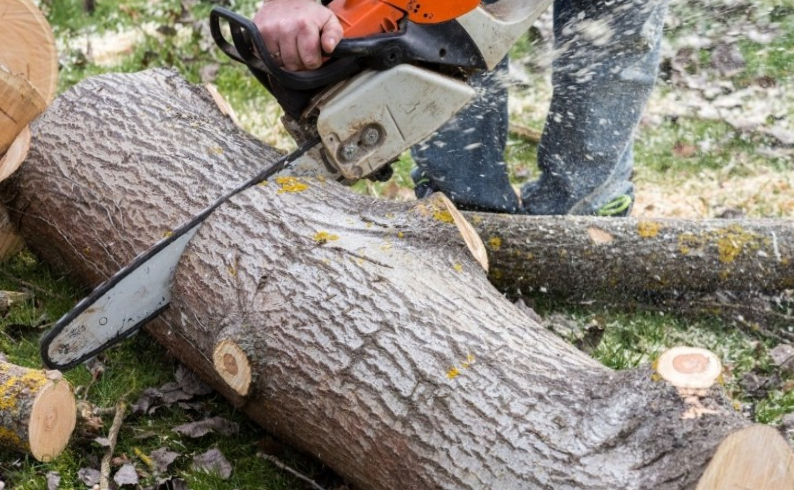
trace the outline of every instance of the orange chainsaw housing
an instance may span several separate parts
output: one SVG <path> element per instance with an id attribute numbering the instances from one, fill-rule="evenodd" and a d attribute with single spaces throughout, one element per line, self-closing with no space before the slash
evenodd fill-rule
<path id="1" fill-rule="evenodd" d="M 456 18 L 474 9 L 480 4 L 480 0 L 334 0 L 328 6 L 339 19 L 344 29 L 344 38 L 363 37 L 375 34 L 395 32 L 399 29 L 398 22 L 407 15 L 409 21 L 419 24 L 432 24 L 445 22 Z"/>

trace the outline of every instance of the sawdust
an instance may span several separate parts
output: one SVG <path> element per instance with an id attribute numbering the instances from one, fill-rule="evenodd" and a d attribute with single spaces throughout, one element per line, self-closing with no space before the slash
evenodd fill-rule
<path id="1" fill-rule="evenodd" d="M 632 213 L 634 217 L 702 218 L 725 217 L 729 218 L 752 217 L 794 217 L 794 172 L 783 173 L 760 167 L 752 170 L 752 175 L 742 176 L 725 176 L 719 171 L 705 170 L 682 181 L 653 181 L 647 178 L 659 177 L 651 175 L 640 175 L 635 180 L 637 188 L 636 203 Z"/>

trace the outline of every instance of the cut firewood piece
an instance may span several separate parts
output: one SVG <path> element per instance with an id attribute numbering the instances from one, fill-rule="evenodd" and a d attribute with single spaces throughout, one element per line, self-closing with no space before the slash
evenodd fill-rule
<path id="1" fill-rule="evenodd" d="M 723 441 L 700 480 L 695 490 L 751 489 L 756 490 L 794 490 L 794 455 L 790 447 L 778 431 L 771 427 L 757 425 L 746 428 L 731 435 Z"/>
<path id="2" fill-rule="evenodd" d="M 10 72 L 24 75 L 39 92 L 46 103 L 51 102 L 55 96 L 58 72 L 58 60 L 57 51 L 51 28 L 45 17 L 31 0 L 2 0 L 2 29 L 0 29 L 0 64 L 7 66 Z"/>
<path id="3" fill-rule="evenodd" d="M 705 349 L 680 346 L 669 349 L 660 356 L 656 363 L 656 372 L 675 387 L 687 389 L 708 389 L 716 382 L 722 371 L 722 364 L 715 354 Z"/>
<path id="4" fill-rule="evenodd" d="M 0 155 L 4 155 L 9 148 L 29 122 L 41 113 L 46 107 L 46 102 L 38 91 L 23 75 L 11 73 L 4 66 L 0 66 Z"/>
<path id="5" fill-rule="evenodd" d="M 223 380 L 237 393 L 242 396 L 248 395 L 251 382 L 251 368 L 248 357 L 242 347 L 232 340 L 225 339 L 218 343 L 215 348 L 213 354 L 213 361 L 216 370 Z"/>
<path id="6" fill-rule="evenodd" d="M 58 371 L 48 371 L 25 368 L 6 362 L 0 362 L 0 444 L 21 451 L 31 453 L 38 461 L 48 461 L 58 456 L 65 448 L 75 427 L 76 421 L 76 404 L 71 386 Z"/>

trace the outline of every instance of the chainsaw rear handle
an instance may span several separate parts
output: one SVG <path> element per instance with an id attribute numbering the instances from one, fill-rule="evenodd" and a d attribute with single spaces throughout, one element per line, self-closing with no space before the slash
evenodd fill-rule
<path id="1" fill-rule="evenodd" d="M 354 57 L 363 51 L 357 47 L 357 42 L 365 39 L 342 39 L 332 55 L 337 59 L 326 63 L 321 67 L 314 70 L 294 72 L 285 70 L 278 65 L 267 50 L 258 28 L 251 20 L 226 8 L 215 6 L 210 13 L 210 28 L 212 36 L 219 48 L 232 59 L 245 64 L 258 78 L 263 75 L 269 75 L 285 87 L 297 90 L 308 90 L 320 88 L 345 79 L 362 69 Z M 221 18 L 228 22 L 232 38 L 231 44 L 221 32 Z M 371 50 L 363 50 L 365 54 Z"/>

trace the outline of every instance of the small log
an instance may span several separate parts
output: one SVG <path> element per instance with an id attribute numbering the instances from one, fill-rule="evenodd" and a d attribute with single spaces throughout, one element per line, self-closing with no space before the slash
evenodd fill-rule
<path id="1" fill-rule="evenodd" d="M 58 71 L 58 54 L 50 25 L 44 16 L 31 0 L 2 0 L 2 29 L 0 29 L 0 63 L 8 68 L 10 72 L 23 75 L 38 91 L 46 103 L 51 102 L 56 94 Z"/>
<path id="2" fill-rule="evenodd" d="M 76 403 L 71 387 L 58 371 L 48 371 L 25 368 L 6 362 L 0 362 L 0 444 L 19 451 L 28 452 L 39 461 L 50 461 L 59 455 L 67 445 L 76 424 Z"/>
<path id="3" fill-rule="evenodd" d="M 504 291 L 541 292 L 571 299 L 604 299 L 612 303 L 657 295 L 674 295 L 686 292 L 712 293 L 716 291 L 780 291 L 794 288 L 794 227 L 791 220 L 779 219 L 738 220 L 716 219 L 699 220 L 589 217 L 583 216 L 525 216 L 481 213 L 464 213 L 486 243 L 491 269 L 488 277 L 496 287 Z"/>

